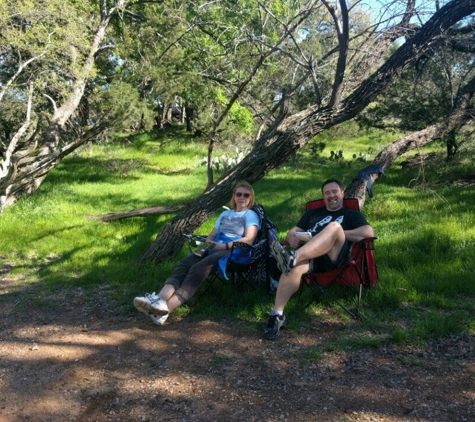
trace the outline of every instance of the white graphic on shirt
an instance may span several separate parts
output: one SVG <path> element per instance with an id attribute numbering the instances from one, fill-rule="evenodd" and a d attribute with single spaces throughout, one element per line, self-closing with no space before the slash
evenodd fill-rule
<path id="1" fill-rule="evenodd" d="M 318 232 L 325 226 L 330 222 L 332 221 L 332 217 L 331 216 L 327 216 L 315 224 L 313 228 L 309 231 L 314 232 Z M 341 225 L 344 219 L 344 216 L 340 216 L 336 218 L 335 222 Z"/>
<path id="2" fill-rule="evenodd" d="M 225 216 L 221 219 L 221 223 L 219 227 L 219 232 L 221 232 L 230 238 L 238 236 L 243 236 L 245 232 L 246 226 L 246 221 L 245 217 L 239 216 Z"/>
<path id="3" fill-rule="evenodd" d="M 331 216 L 327 216 L 315 224 L 313 228 L 310 230 L 314 231 L 318 231 L 318 228 L 327 225 L 332 219 L 332 217 Z"/>

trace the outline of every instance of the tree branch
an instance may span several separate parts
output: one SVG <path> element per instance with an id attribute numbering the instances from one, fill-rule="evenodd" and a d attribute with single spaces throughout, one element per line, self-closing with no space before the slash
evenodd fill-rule
<path id="1" fill-rule="evenodd" d="M 335 8 L 326 0 L 321 0 L 326 7 L 333 19 L 338 39 L 338 56 L 331 96 L 327 106 L 332 107 L 339 102 L 343 91 L 343 84 L 349 45 L 349 33 L 348 10 L 345 0 L 339 0 L 341 12 L 341 24 L 338 18 Z"/>
<path id="2" fill-rule="evenodd" d="M 86 215 L 86 218 L 98 220 L 105 222 L 108 222 L 113 220 L 129 218 L 134 217 L 146 217 L 156 215 L 162 215 L 175 213 L 181 211 L 185 209 L 189 206 L 192 201 L 190 201 L 183 204 L 179 204 L 174 206 L 161 206 L 149 208 L 145 208 L 126 211 L 115 212 L 96 216 L 90 215 Z"/>

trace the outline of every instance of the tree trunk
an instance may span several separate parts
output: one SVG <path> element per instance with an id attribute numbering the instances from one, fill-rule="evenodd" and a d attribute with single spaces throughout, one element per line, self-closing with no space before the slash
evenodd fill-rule
<path id="1" fill-rule="evenodd" d="M 194 110 L 192 107 L 188 106 L 186 106 L 185 109 L 185 113 L 186 129 L 188 132 L 192 132 L 193 130 L 193 121 L 195 116 L 194 115 Z"/>
<path id="2" fill-rule="evenodd" d="M 447 161 L 450 161 L 457 152 L 458 150 L 458 145 L 456 139 L 456 131 L 452 131 L 446 135 L 445 138 L 446 145 L 447 149 Z"/>
<path id="3" fill-rule="evenodd" d="M 141 258 L 142 261 L 152 260 L 157 261 L 156 256 L 165 257 L 175 256 L 181 249 L 184 243 L 183 233 L 192 233 L 220 207 L 229 201 L 229 196 L 232 190 L 228 190 L 226 186 L 215 185 L 192 202 L 190 207 L 182 214 L 173 218 L 156 238 L 160 240 L 153 242 Z"/>
<path id="4" fill-rule="evenodd" d="M 182 102 L 180 105 L 180 124 L 183 125 L 187 119 L 186 116 L 186 106 L 185 108 Z"/>
<path id="5" fill-rule="evenodd" d="M 167 125 L 171 125 L 172 123 L 172 113 L 173 107 L 172 109 L 172 104 L 167 104 L 166 115 L 165 120 L 167 121 L 165 122 Z"/>
<path id="6" fill-rule="evenodd" d="M 155 128 L 160 131 L 161 130 L 163 130 L 164 124 L 164 107 L 160 105 L 157 108 L 157 112 L 155 120 L 155 124 L 156 124 Z"/>

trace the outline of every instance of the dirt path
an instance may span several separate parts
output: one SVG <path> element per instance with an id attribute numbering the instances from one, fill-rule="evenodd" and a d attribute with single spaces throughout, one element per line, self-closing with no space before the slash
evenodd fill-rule
<path id="1" fill-rule="evenodd" d="M 80 294 L 59 300 L 56 306 L 41 306 L 18 300 L 9 301 L 3 285 L 0 315 L 0 422 L 27 421 L 161 421 L 227 421 L 332 421 L 336 422 L 371 421 L 475 421 L 475 337 L 464 336 L 435 342 L 426 350 L 398 350 L 394 348 L 317 355 L 314 345 L 333 339 L 341 325 L 317 322 L 311 332 L 297 336 L 285 331 L 276 342 L 263 341 L 258 335 L 259 327 L 240 322 L 172 321 L 160 329 L 139 314 L 127 317 L 120 311 L 109 310 L 95 299 L 83 300 Z"/>

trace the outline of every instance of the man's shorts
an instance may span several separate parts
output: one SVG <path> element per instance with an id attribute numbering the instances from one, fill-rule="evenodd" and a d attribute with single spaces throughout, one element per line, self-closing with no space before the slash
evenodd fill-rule
<path id="1" fill-rule="evenodd" d="M 312 273 L 316 272 L 320 273 L 324 272 L 328 272 L 338 268 L 340 268 L 347 264 L 351 259 L 351 251 L 353 243 L 345 239 L 345 242 L 342 248 L 338 257 L 335 261 L 331 260 L 329 256 L 327 255 L 312 259 L 309 263 L 309 269 L 308 273 Z"/>

